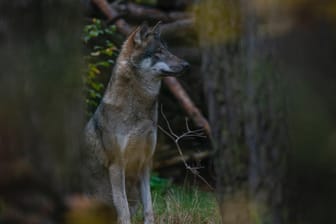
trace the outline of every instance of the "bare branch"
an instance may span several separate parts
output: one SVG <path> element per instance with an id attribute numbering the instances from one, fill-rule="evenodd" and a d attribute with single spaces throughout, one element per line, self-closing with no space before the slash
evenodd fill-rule
<path id="1" fill-rule="evenodd" d="M 169 137 L 175 142 L 175 137 L 173 136 L 167 131 L 162 127 L 160 125 L 156 126 L 165 134 Z"/>
<path id="2" fill-rule="evenodd" d="M 186 130 L 189 131 L 190 131 L 188 120 L 187 116 L 185 119 Z"/>
<path id="3" fill-rule="evenodd" d="M 162 104 L 160 110 L 163 117 L 165 121 L 167 126 L 170 133 L 174 138 L 178 138 L 178 137 L 173 131 L 167 118 L 163 112 L 163 107 Z"/>
<path id="4" fill-rule="evenodd" d="M 185 157 L 179 144 L 179 141 L 187 137 L 206 137 L 203 133 L 203 129 L 190 130 L 189 126 L 186 127 L 187 130 L 188 131 L 179 136 L 174 133 L 168 120 L 166 116 L 163 111 L 163 107 L 161 104 L 161 114 L 163 117 L 165 121 L 168 128 L 168 131 L 163 128 L 159 125 L 158 127 L 161 131 L 173 140 L 180 155 L 180 158 L 184 165 L 186 169 L 199 178 L 212 190 L 215 189 L 200 175 L 198 170 L 202 168 L 203 167 L 191 167 L 187 162 L 187 157 Z"/>

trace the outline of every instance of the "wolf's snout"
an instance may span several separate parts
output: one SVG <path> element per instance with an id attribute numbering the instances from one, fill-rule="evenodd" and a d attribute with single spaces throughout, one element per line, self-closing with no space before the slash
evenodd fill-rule
<path id="1" fill-rule="evenodd" d="M 182 66 L 184 71 L 188 71 L 190 68 L 190 64 L 188 62 L 184 61 L 183 63 L 182 61 Z"/>

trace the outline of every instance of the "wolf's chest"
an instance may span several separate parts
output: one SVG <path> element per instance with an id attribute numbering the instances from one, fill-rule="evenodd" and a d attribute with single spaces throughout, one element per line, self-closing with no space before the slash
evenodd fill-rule
<path id="1" fill-rule="evenodd" d="M 144 121 L 139 124 L 126 132 L 122 133 L 116 135 L 116 142 L 120 151 L 124 158 L 126 163 L 139 163 L 146 162 L 146 160 L 151 158 L 154 152 L 156 144 L 157 136 L 157 130 L 155 126 L 152 121 Z"/>

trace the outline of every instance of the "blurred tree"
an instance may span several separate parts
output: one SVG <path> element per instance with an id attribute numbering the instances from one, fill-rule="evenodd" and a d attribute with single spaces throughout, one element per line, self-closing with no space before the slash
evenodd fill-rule
<path id="1" fill-rule="evenodd" d="M 215 164 L 217 170 L 218 190 L 223 223 L 284 223 L 282 188 L 286 157 L 288 149 L 284 114 L 285 108 L 281 86 L 276 67 L 272 56 L 273 43 L 268 43 L 259 36 L 257 19 L 248 1 L 229 1 L 207 0 L 197 8 L 200 42 L 202 49 L 202 69 L 205 93 L 207 98 L 209 118 L 213 131 L 213 139 L 216 151 Z"/>
<path id="2" fill-rule="evenodd" d="M 56 208 L 53 204 L 53 200 L 45 195 L 51 192 L 68 192 L 79 188 L 78 173 L 80 136 L 84 116 L 82 93 L 80 41 L 81 25 L 81 13 L 78 3 L 64 0 L 50 1 L 36 1 L 14 0 L 12 1 L 0 1 L 0 66 L 1 70 L 0 81 L 0 93 L 1 97 L 0 112 L 0 197 L 2 212 L 9 211 L 13 208 L 17 209 L 13 214 L 18 220 L 22 214 L 26 214 L 25 224 L 29 222 L 29 214 L 37 213 L 42 216 L 50 212 L 55 212 Z M 41 218 L 40 222 L 47 223 Z"/>

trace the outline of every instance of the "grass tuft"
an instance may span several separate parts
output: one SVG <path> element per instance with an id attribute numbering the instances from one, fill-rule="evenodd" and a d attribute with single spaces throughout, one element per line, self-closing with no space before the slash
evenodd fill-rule
<path id="1" fill-rule="evenodd" d="M 171 186 L 164 192 L 157 188 L 152 188 L 153 205 L 154 209 L 155 217 L 155 223 L 162 224 L 183 224 L 187 223 L 200 224 L 216 224 L 220 223 L 220 217 L 215 196 L 211 193 L 189 188 L 175 186 Z M 141 211 L 140 210 L 135 218 L 134 223 L 139 224 L 143 222 Z"/>

